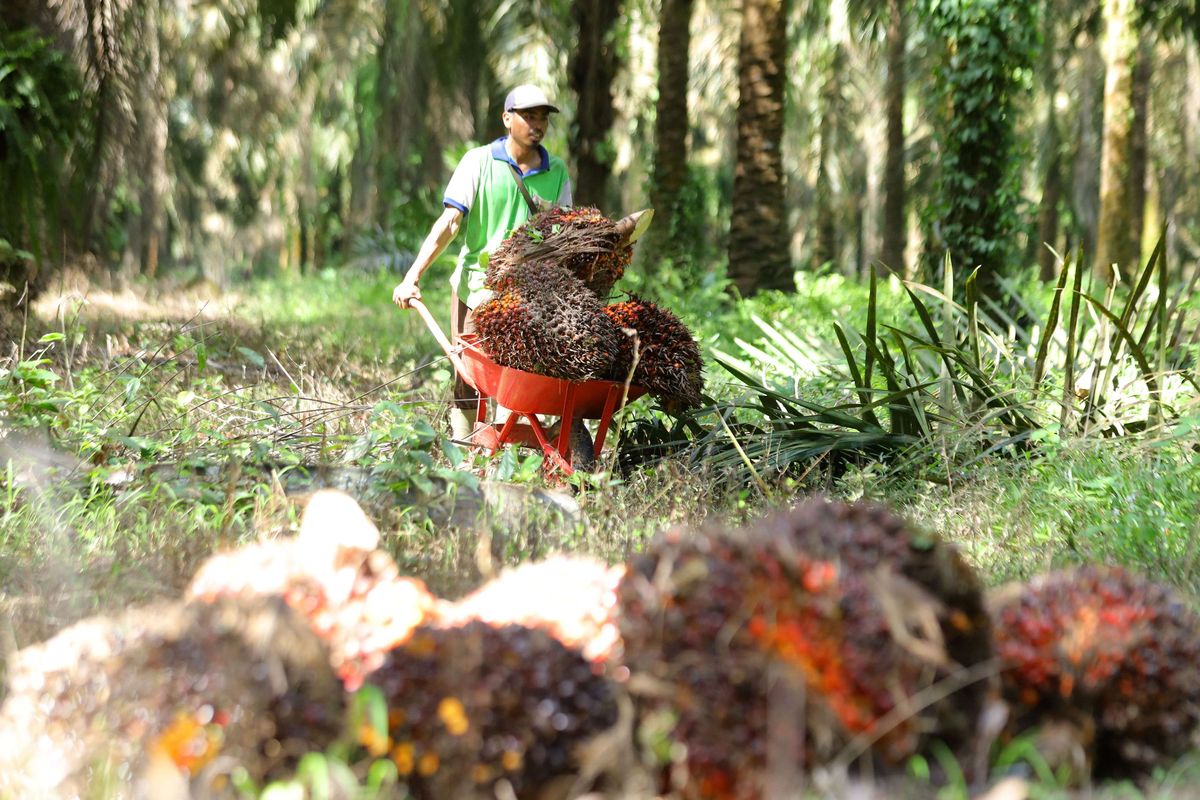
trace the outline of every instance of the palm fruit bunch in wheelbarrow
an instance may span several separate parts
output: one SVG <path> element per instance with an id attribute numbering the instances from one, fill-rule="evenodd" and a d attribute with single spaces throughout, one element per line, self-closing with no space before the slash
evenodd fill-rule
<path id="1" fill-rule="evenodd" d="M 1010 733 L 1039 728 L 1070 733 L 1072 747 L 1084 757 L 1072 760 L 1084 768 L 1090 763 L 1098 777 L 1134 777 L 1165 765 L 1196 746 L 1200 725 L 1200 617 L 1169 588 L 1122 569 L 1092 566 L 1046 574 L 1025 585 L 1002 587 L 991 597 L 1003 692 L 1012 709 Z"/>
<path id="2" fill-rule="evenodd" d="M 637 337 L 627 336 L 621 337 L 618 354 L 609 377 L 614 380 L 623 381 L 628 379 L 632 369 L 632 383 L 645 387 L 651 394 L 661 399 L 667 410 L 699 406 L 702 402 L 701 393 L 703 388 L 702 359 L 699 349 L 690 332 L 675 314 L 632 294 L 627 300 L 606 306 L 603 310 L 619 328 L 635 330 Z M 634 361 L 635 340 L 637 349 L 636 367 Z"/>
<path id="3" fill-rule="evenodd" d="M 702 359 L 690 332 L 674 314 L 636 298 L 607 307 L 603 305 L 631 259 L 632 245 L 652 216 L 642 211 L 613 223 L 594 208 L 555 208 L 536 214 L 514 232 L 489 258 L 485 283 L 495 296 L 475 309 L 475 324 L 483 351 L 499 365 L 568 380 L 608 379 L 622 381 L 628 379 L 633 362 L 633 339 L 624 329 L 637 331 L 640 364 L 633 377 L 670 410 L 700 405 Z"/>
<path id="4" fill-rule="evenodd" d="M 935 687 L 988 655 L 986 617 L 979 618 L 979 586 L 971 580 L 972 591 L 948 581 L 945 595 L 938 593 L 946 577 L 907 576 L 906 567 L 940 560 L 908 557 L 909 547 L 945 548 L 941 543 L 928 544 L 872 509 L 813 501 L 793 512 L 742 531 L 671 532 L 632 562 L 618 592 L 625 665 L 631 670 L 630 686 L 650 717 L 657 713 L 674 720 L 670 736 L 686 746 L 687 797 L 738 800 L 766 796 L 769 782 L 790 771 L 810 769 L 848 753 L 877 771 L 894 770 L 937 738 L 956 745 L 971 734 L 976 695 L 930 705 L 922 699 Z M 942 630 L 941 621 L 959 616 L 983 627 L 956 653 Z M 861 740 L 862 757 L 848 744 Z M 842 546 L 838 536 L 856 534 Z"/>
<path id="5" fill-rule="evenodd" d="M 358 732 L 359 741 L 372 756 L 391 759 L 413 798 L 497 798 L 502 783 L 516 798 L 539 798 L 556 782 L 573 783 L 589 759 L 588 744 L 617 724 L 618 712 L 613 686 L 581 655 L 542 630 L 516 625 L 496 626 L 474 620 L 458 627 L 419 627 L 409 640 L 389 653 L 386 661 L 367 681 L 381 696 L 387 712 L 378 716 L 386 725 L 365 724 Z"/>
<path id="6" fill-rule="evenodd" d="M 0 797 L 138 796 L 143 797 L 209 796 L 220 792 L 235 767 L 257 782 L 287 775 L 303 754 L 329 746 L 342 731 L 344 691 L 330 668 L 326 649 L 306 623 L 278 599 L 225 600 L 214 603 L 169 603 L 131 611 L 115 618 L 95 618 L 73 625 L 45 643 L 18 652 L 9 664 L 6 698 L 0 713 Z"/>
<path id="7" fill-rule="evenodd" d="M 556 206 L 537 214 L 515 230 L 489 258 L 486 284 L 492 288 L 499 287 L 513 266 L 528 262 L 551 262 L 579 279 L 590 292 L 601 300 L 605 299 L 632 260 L 633 227 L 638 220 L 614 222 L 593 207 L 568 208 Z"/>
<path id="8" fill-rule="evenodd" d="M 474 314 L 475 325 L 485 352 L 498 364 L 533 373 L 571 380 L 586 380 L 604 377 L 609 373 L 617 356 L 621 332 L 605 314 L 603 304 L 579 279 L 550 260 L 520 262 L 506 270 L 502 279 L 492 287 L 498 292 L 494 298 L 479 305 Z"/>
<path id="9" fill-rule="evenodd" d="M 379 533 L 350 496 L 327 490 L 316 493 L 307 506 L 297 538 L 265 541 L 211 557 L 197 572 L 188 589 L 188 597 L 208 602 L 224 597 L 280 597 L 307 620 L 319 637 L 328 645 L 331 664 L 349 691 L 359 688 L 365 676 L 382 664 L 386 652 L 406 639 L 418 625 L 436 620 L 446 605 L 431 594 L 421 580 L 399 576 L 399 568 L 387 553 L 377 548 Z"/>

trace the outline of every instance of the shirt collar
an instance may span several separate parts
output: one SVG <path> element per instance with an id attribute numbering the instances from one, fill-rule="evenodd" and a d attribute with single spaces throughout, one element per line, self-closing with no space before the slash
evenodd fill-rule
<path id="1" fill-rule="evenodd" d="M 506 148 L 508 136 L 504 135 L 495 140 L 491 146 L 492 159 L 504 161 L 519 170 L 520 168 L 511 157 Z M 525 177 L 548 171 L 550 166 L 550 160 L 548 152 L 540 143 L 538 149 L 542 163 L 537 167 L 521 174 Z"/>

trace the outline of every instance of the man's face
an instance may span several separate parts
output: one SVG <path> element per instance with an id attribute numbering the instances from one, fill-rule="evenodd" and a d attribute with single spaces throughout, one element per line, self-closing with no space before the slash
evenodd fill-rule
<path id="1" fill-rule="evenodd" d="M 543 140 L 548 126 L 550 111 L 545 106 L 531 109 L 513 110 L 504 113 L 503 118 L 505 126 L 512 138 L 523 147 L 532 147 L 538 145 Z"/>

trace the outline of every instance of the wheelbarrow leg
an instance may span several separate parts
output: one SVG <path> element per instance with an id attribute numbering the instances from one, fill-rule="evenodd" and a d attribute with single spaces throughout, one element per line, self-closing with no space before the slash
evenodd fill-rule
<path id="1" fill-rule="evenodd" d="M 529 415 L 527 419 L 536 439 L 540 445 L 545 456 L 568 476 L 575 472 L 569 460 L 565 457 L 561 450 L 550 442 L 543 427 L 535 415 Z M 563 437 L 560 433 L 560 443 Z"/>
<path id="2" fill-rule="evenodd" d="M 599 459 L 615 409 L 620 394 L 624 391 L 624 387 L 620 385 L 613 385 L 609 389 L 598 425 L 594 448 L 596 459 Z"/>
<path id="3" fill-rule="evenodd" d="M 571 429 L 574 423 L 576 385 L 572 382 L 567 390 L 560 422 L 557 446 L 558 453 L 566 463 L 570 464 L 572 460 L 571 445 Z"/>

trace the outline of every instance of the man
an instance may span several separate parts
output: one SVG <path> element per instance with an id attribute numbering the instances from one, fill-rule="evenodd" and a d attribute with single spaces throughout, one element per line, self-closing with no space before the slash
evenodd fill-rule
<path id="1" fill-rule="evenodd" d="M 393 302 L 406 309 L 410 301 L 421 297 L 417 282 L 431 263 L 443 252 L 465 222 L 465 237 L 451 281 L 451 335 L 473 331 L 472 310 L 491 296 L 483 284 L 486 269 L 480 265 L 480 255 L 491 252 L 517 227 L 531 216 L 530 202 L 521 192 L 521 182 L 538 205 L 571 205 L 571 185 L 563 160 L 549 154 L 542 145 L 549 122 L 549 115 L 559 111 L 540 88 L 521 84 L 506 96 L 502 118 L 507 134 L 491 143 L 472 149 L 460 160 L 446 189 L 443 212 L 430 231 L 403 281 L 394 288 Z M 477 395 L 459 375 L 455 381 L 451 423 L 455 439 L 468 439 L 473 429 Z M 573 450 L 577 431 L 588 434 L 580 422 L 573 430 Z"/>

